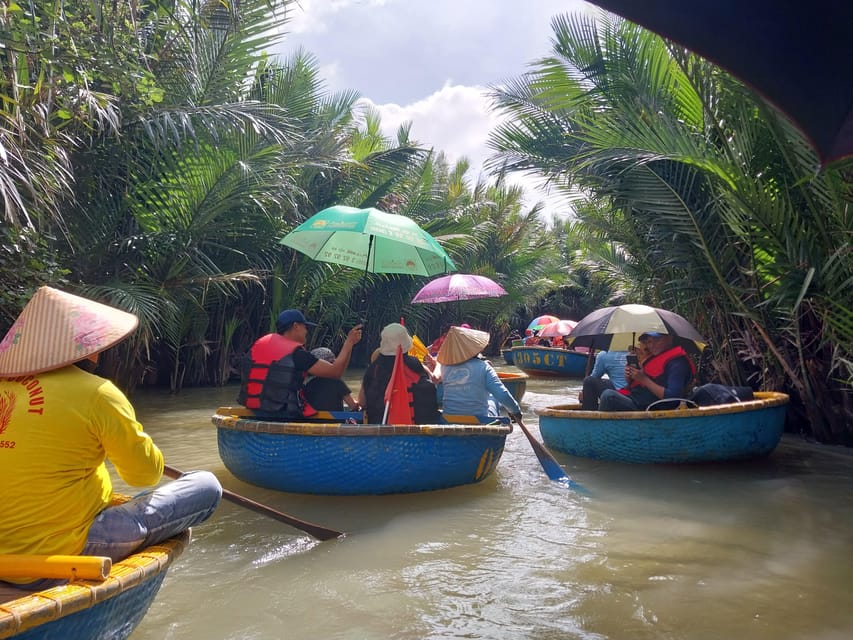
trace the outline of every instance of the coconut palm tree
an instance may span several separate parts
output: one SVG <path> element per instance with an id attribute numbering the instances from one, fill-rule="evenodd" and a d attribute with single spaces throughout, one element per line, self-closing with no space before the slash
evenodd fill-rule
<path id="1" fill-rule="evenodd" d="M 793 392 L 815 435 L 830 442 L 849 438 L 851 365 L 852 312 L 844 296 L 853 275 L 849 245 L 850 183 L 839 169 L 816 172 L 817 160 L 806 141 L 785 118 L 721 70 L 631 23 L 602 14 L 593 17 L 577 15 L 555 17 L 553 56 L 538 61 L 533 71 L 492 92 L 497 105 L 514 117 L 493 135 L 499 162 L 513 169 L 540 172 L 559 188 L 579 189 L 591 203 L 579 210 L 580 220 L 619 250 L 634 280 L 620 280 L 630 301 L 643 301 L 675 309 L 694 320 L 716 348 L 718 375 L 734 381 L 750 377 L 768 387 L 784 386 Z M 612 268 L 612 261 L 602 261 L 602 268 Z"/>
<path id="2" fill-rule="evenodd" d="M 125 348 L 140 365 L 121 369 L 137 379 L 143 369 L 168 373 L 171 387 L 202 380 L 204 367 L 189 365 L 204 362 L 218 337 L 210 335 L 210 326 L 225 327 L 219 304 L 260 280 L 259 271 L 276 263 L 275 241 L 284 225 L 280 212 L 293 210 L 303 195 L 295 179 L 296 166 L 308 158 L 322 164 L 323 158 L 306 152 L 307 142 L 298 117 L 270 100 L 258 99 L 257 72 L 274 73 L 262 63 L 279 7 L 260 0 L 227 6 L 189 1 L 169 4 L 145 33 L 145 44 L 151 52 L 151 71 L 164 95 L 145 109 L 129 109 L 122 120 L 121 137 L 102 137 L 74 156 L 77 169 L 76 204 L 67 216 L 69 244 L 65 257 L 75 280 L 89 284 L 80 289 L 119 304 L 140 316 L 141 332 Z"/>

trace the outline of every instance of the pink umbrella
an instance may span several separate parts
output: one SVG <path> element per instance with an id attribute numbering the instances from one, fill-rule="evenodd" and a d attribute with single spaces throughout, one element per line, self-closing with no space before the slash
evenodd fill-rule
<path id="1" fill-rule="evenodd" d="M 542 337 L 556 337 L 569 335 L 577 324 L 577 322 L 572 320 L 557 320 L 559 321 L 547 324 L 543 326 L 538 335 Z"/>
<path id="2" fill-rule="evenodd" d="M 412 300 L 412 303 L 434 303 L 449 302 L 502 296 L 508 294 L 501 285 L 484 276 L 454 273 L 434 279 L 420 289 Z"/>

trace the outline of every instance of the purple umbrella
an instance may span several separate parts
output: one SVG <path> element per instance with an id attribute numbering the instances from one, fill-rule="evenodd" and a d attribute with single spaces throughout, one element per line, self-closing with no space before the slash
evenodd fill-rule
<path id="1" fill-rule="evenodd" d="M 419 290 L 413 299 L 411 303 L 434 303 L 449 302 L 502 296 L 508 294 L 501 285 L 484 276 L 469 274 L 459 274 L 455 273 L 432 280 Z"/>
<path id="2" fill-rule="evenodd" d="M 484 276 L 454 273 L 434 279 L 420 289 L 412 300 L 412 303 L 430 303 L 457 302 L 457 318 L 461 321 L 462 314 L 460 301 L 503 296 L 508 294 L 503 287 L 489 278 Z"/>

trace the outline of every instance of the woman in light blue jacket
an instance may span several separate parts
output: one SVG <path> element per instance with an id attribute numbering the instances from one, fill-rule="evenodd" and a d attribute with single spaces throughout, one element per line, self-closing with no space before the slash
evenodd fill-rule
<path id="1" fill-rule="evenodd" d="M 453 326 L 449 331 L 438 352 L 437 359 L 441 366 L 440 373 L 443 390 L 443 409 L 446 414 L 471 415 L 497 417 L 501 406 L 505 407 L 511 418 L 517 422 L 522 416 L 520 406 L 501 381 L 491 363 L 479 356 L 480 352 L 488 345 L 490 337 L 489 333 L 468 328 Z"/>

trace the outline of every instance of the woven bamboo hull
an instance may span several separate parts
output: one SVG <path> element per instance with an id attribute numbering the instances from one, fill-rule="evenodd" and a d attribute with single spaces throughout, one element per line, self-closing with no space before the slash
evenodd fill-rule
<path id="1" fill-rule="evenodd" d="M 527 382 L 529 375 L 522 372 L 517 373 L 509 372 L 498 372 L 498 375 L 504 385 L 519 404 L 526 392 Z"/>
<path id="2" fill-rule="evenodd" d="M 550 377 L 583 378 L 586 370 L 588 355 L 563 349 L 545 347 L 528 346 L 524 347 L 513 347 L 512 352 L 513 365 L 529 375 L 535 377 Z"/>
<path id="3" fill-rule="evenodd" d="M 774 392 L 757 392 L 755 400 L 740 403 L 666 411 L 606 412 L 581 410 L 578 404 L 538 409 L 540 431 L 545 445 L 554 450 L 582 457 L 633 463 L 689 463 L 736 460 L 767 456 L 777 445 L 783 432 L 788 395 Z"/>
<path id="4" fill-rule="evenodd" d="M 383 425 L 273 422 L 218 414 L 211 419 L 217 427 L 219 454 L 227 469 L 236 477 L 253 485 L 286 492 L 328 495 L 367 495 L 421 492 L 480 482 L 490 476 L 499 462 L 510 427 L 506 424 L 488 425 Z"/>
<path id="5" fill-rule="evenodd" d="M 500 350 L 506 364 L 512 365 L 514 364 L 512 348 L 504 348 Z"/>
<path id="6" fill-rule="evenodd" d="M 0 603 L 0 638 L 13 638 L 17 640 L 54 639 L 117 640 L 128 638 L 144 617 L 164 579 L 168 568 L 190 542 L 189 530 L 179 536 L 145 549 L 120 562 L 114 563 L 109 577 L 103 582 L 83 580 L 33 593 L 17 599 Z"/>

